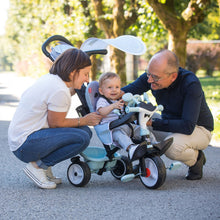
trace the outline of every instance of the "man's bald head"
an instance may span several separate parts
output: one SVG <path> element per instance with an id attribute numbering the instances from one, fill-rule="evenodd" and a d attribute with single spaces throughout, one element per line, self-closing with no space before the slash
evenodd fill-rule
<path id="1" fill-rule="evenodd" d="M 168 73 L 172 73 L 174 72 L 178 73 L 179 65 L 179 61 L 177 57 L 174 53 L 169 50 L 167 50 L 166 49 L 158 52 L 150 59 L 148 67 L 148 69 L 150 65 L 155 65 L 159 67 L 161 67 L 161 71 L 168 74 Z"/>

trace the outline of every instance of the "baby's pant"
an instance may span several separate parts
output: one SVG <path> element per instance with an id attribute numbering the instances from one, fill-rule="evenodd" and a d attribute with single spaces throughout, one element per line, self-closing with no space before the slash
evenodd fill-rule
<path id="1" fill-rule="evenodd" d="M 132 140 L 131 139 L 132 133 L 132 129 L 126 124 L 125 124 L 113 129 L 112 136 L 114 142 L 125 150 L 126 150 L 129 145 L 133 144 Z M 136 124 L 131 124 L 131 125 L 133 128 L 133 138 L 140 140 L 140 126 L 134 125 Z"/>

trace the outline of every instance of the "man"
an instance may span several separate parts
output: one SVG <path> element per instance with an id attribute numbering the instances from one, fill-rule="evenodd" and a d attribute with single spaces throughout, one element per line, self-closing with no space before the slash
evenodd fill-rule
<path id="1" fill-rule="evenodd" d="M 180 161 L 189 166 L 188 174 L 186 175 L 186 179 L 191 180 L 197 180 L 202 178 L 203 174 L 203 165 L 205 164 L 206 160 L 203 150 L 207 147 L 211 139 L 211 132 L 213 129 L 213 117 L 207 104 L 204 95 L 201 85 L 195 74 L 180 67 L 178 59 L 174 53 L 168 50 L 162 50 L 154 55 L 149 62 L 147 71 L 143 74 L 134 82 L 122 88 L 123 92 L 130 92 L 134 94 L 141 94 L 151 89 L 157 103 L 163 105 L 164 109 L 160 117 L 153 117 L 153 119 L 148 122 L 148 125 L 158 141 L 162 140 L 169 137 L 173 137 L 173 142 L 169 149 L 165 153 L 168 158 Z"/>

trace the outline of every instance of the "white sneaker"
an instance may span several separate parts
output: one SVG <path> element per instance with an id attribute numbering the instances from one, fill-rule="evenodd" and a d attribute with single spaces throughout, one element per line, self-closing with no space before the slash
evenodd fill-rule
<path id="1" fill-rule="evenodd" d="M 41 188 L 46 189 L 52 189 L 56 188 L 56 183 L 53 182 L 48 180 L 46 175 L 46 171 L 43 169 L 38 169 L 33 166 L 32 163 L 28 163 L 26 167 L 23 169 L 25 173 L 35 184 Z"/>
<path id="2" fill-rule="evenodd" d="M 49 181 L 51 181 L 57 184 L 61 184 L 62 183 L 62 179 L 54 176 L 52 172 L 52 168 L 51 167 L 47 167 L 49 168 L 46 170 L 46 175 Z"/>

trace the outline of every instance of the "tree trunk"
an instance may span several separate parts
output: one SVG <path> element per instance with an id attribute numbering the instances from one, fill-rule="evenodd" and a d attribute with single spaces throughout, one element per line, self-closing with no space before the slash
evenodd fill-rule
<path id="1" fill-rule="evenodd" d="M 85 33 L 85 37 L 87 38 L 89 36 L 96 36 L 98 31 L 96 26 L 96 22 L 91 15 L 90 11 L 88 9 L 89 5 L 89 1 L 87 0 L 83 0 L 85 1 L 80 1 L 83 8 L 83 12 L 86 18 L 87 16 L 89 23 L 89 28 L 90 26 L 88 33 Z M 97 68 L 97 60 L 96 55 L 92 55 L 92 57 L 90 57 L 92 62 L 92 66 L 90 74 L 90 80 L 96 80 Z"/>
<path id="2" fill-rule="evenodd" d="M 189 32 L 183 32 L 179 34 L 178 33 L 174 33 L 170 31 L 167 33 L 169 34 L 169 38 L 168 49 L 172 51 L 176 54 L 179 59 L 179 62 L 181 67 L 185 67 L 186 59 L 186 51 L 187 37 L 187 33 Z"/>
<path id="3" fill-rule="evenodd" d="M 92 55 L 90 58 L 92 63 L 92 67 L 90 73 L 90 77 L 89 75 L 90 80 L 95 81 L 96 80 L 97 66 L 97 62 L 96 55 Z"/>
<path id="4" fill-rule="evenodd" d="M 120 50 L 119 50 L 115 48 L 113 48 L 111 56 L 111 64 L 114 70 L 120 77 L 122 84 L 122 86 L 125 86 L 126 84 L 126 76 L 125 59 L 125 53 Z"/>

